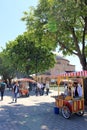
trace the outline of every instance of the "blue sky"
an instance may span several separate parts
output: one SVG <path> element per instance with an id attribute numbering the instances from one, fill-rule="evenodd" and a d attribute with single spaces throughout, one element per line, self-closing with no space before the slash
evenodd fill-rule
<path id="1" fill-rule="evenodd" d="M 23 15 L 23 12 L 29 10 L 29 7 L 32 6 L 36 6 L 38 2 L 38 0 L 0 0 L 0 47 L 2 46 L 4 47 L 6 42 L 8 42 L 10 40 L 14 40 L 18 35 L 23 33 L 25 31 L 26 25 L 25 27 L 25 22 L 23 22 L 20 20 Z"/>
<path id="2" fill-rule="evenodd" d="M 6 44 L 6 42 L 13 40 L 20 34 L 21 34 L 25 31 L 26 27 L 25 22 L 23 22 L 20 20 L 23 16 L 23 12 L 26 11 L 28 11 L 30 6 L 36 6 L 38 4 L 38 0 L 0 0 L 0 48 L 2 47 L 4 48 Z M 70 64 L 76 65 L 76 69 L 77 71 L 81 70 L 81 66 L 77 57 L 69 56 L 70 57 L 66 57 L 66 59 L 70 60 Z"/>

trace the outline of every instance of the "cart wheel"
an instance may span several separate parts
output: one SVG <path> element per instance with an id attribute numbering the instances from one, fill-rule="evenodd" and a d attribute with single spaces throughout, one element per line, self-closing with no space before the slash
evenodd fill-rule
<path id="1" fill-rule="evenodd" d="M 84 112 L 85 111 L 80 111 L 76 113 L 76 115 L 81 116 L 83 116 Z"/>
<path id="2" fill-rule="evenodd" d="M 62 111 L 62 113 L 63 117 L 67 119 L 71 117 L 71 113 L 69 108 L 67 106 L 63 106 Z"/>

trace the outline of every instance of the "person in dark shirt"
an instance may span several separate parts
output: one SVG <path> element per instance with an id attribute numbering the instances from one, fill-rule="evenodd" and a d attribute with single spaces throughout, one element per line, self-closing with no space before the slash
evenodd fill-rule
<path id="1" fill-rule="evenodd" d="M 16 103 L 17 101 L 17 96 L 19 92 L 19 86 L 18 82 L 15 82 L 13 86 L 13 94 L 14 92 L 13 102 L 15 100 Z"/>
<path id="2" fill-rule="evenodd" d="M 1 80 L 0 82 L 0 86 L 1 98 L 1 102 L 3 99 L 4 93 L 6 85 L 6 83 Z"/>

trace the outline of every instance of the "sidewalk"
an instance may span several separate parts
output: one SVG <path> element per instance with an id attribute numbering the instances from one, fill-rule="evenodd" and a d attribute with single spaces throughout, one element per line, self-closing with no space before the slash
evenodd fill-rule
<path id="1" fill-rule="evenodd" d="M 4 101 L 0 101 L 0 130 L 36 130 L 87 130 L 87 112 L 86 110 L 84 116 L 80 117 L 79 117 L 75 115 L 71 115 L 73 116 L 69 119 L 65 119 L 61 114 L 60 112 L 57 116 L 57 114 L 54 114 L 55 99 L 51 97 L 58 95 L 57 94 L 57 92 L 52 90 L 51 90 L 49 95 L 40 96 L 36 96 L 32 94 L 30 94 L 30 97 L 26 98 L 18 98 L 18 102 L 16 103 L 11 103 L 12 100 L 11 97 L 12 96 L 11 91 L 7 91 L 5 94 Z"/>

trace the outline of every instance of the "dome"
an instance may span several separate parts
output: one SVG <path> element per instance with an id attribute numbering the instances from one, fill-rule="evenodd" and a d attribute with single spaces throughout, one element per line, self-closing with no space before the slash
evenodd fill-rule
<path id="1" fill-rule="evenodd" d="M 68 60 L 61 56 L 57 55 L 56 56 L 56 60 L 64 60 L 68 61 Z"/>
<path id="2" fill-rule="evenodd" d="M 56 60 L 59 60 L 64 58 L 61 56 L 56 55 Z"/>

